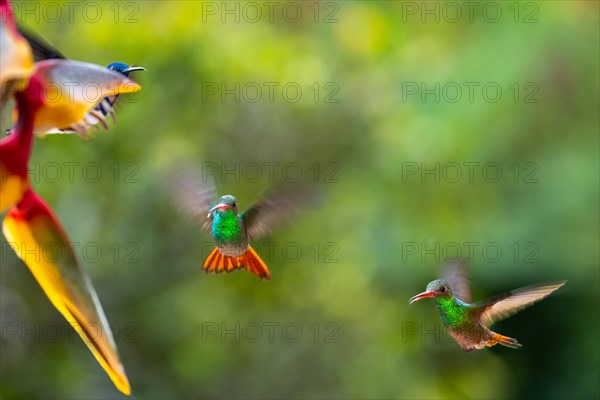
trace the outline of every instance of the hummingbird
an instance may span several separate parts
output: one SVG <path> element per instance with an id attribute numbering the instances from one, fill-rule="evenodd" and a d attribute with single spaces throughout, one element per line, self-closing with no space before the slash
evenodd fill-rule
<path id="1" fill-rule="evenodd" d="M 105 117 L 110 116 L 115 121 L 114 107 L 119 95 L 105 97 L 80 120 L 66 127 L 56 127 L 43 131 L 36 130 L 36 134 L 40 136 L 48 134 L 64 134 L 77 133 L 84 138 L 90 129 L 96 126 L 101 126 L 108 131 L 108 125 Z M 18 32 L 28 43 L 32 51 L 35 62 L 40 62 L 45 60 L 58 59 L 67 60 L 66 56 L 38 34 L 21 25 L 17 27 Z M 122 62 L 113 62 L 108 65 L 107 69 L 117 72 L 128 78 L 132 72 L 147 70 L 139 66 L 131 66 Z M 8 136 L 12 133 L 12 129 L 7 129 Z"/>
<path id="2" fill-rule="evenodd" d="M 175 186 L 173 191 L 180 209 L 202 227 L 202 229 L 213 237 L 216 246 L 209 254 L 203 264 L 203 270 L 207 273 L 231 272 L 240 269 L 245 269 L 262 279 L 269 280 L 272 276 L 267 266 L 250 244 L 250 240 L 256 240 L 269 234 L 286 221 L 288 221 L 305 206 L 310 202 L 311 195 L 303 188 L 297 187 L 292 189 L 291 187 L 275 190 L 240 213 L 237 197 L 225 195 L 216 200 L 216 191 L 213 184 L 199 179 L 190 170 L 176 175 L 173 180 Z"/>
<path id="3" fill-rule="evenodd" d="M 515 349 L 523 347 L 516 339 L 499 334 L 490 330 L 488 326 L 498 321 L 506 318 L 548 296 L 566 283 L 566 281 L 523 287 L 488 299 L 481 302 L 471 304 L 471 296 L 466 263 L 464 259 L 450 264 L 446 268 L 444 278 L 435 280 L 427 284 L 426 291 L 412 297 L 409 302 L 411 304 L 425 298 L 433 298 L 443 323 L 449 333 L 464 351 L 470 351 L 500 344 Z"/>

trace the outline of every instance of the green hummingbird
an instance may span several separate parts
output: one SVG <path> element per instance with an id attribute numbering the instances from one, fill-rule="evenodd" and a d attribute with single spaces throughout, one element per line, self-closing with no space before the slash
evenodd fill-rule
<path id="1" fill-rule="evenodd" d="M 246 269 L 260 278 L 270 280 L 271 274 L 266 264 L 250 245 L 250 240 L 256 240 L 269 234 L 285 222 L 289 220 L 310 202 L 311 194 L 301 186 L 280 188 L 239 213 L 239 202 L 233 195 L 225 195 L 216 200 L 216 191 L 213 183 L 199 177 L 191 169 L 179 168 L 171 183 L 175 185 L 173 191 L 179 208 L 201 226 L 203 230 L 212 235 L 216 245 L 204 262 L 203 269 L 206 273 L 230 272 L 240 269 Z"/>
<path id="2" fill-rule="evenodd" d="M 567 281 L 523 287 L 491 298 L 480 302 L 471 304 L 471 296 L 466 261 L 460 260 L 447 266 L 443 279 L 434 280 L 427 285 L 425 292 L 413 296 L 410 300 L 410 304 L 427 297 L 433 298 L 443 323 L 451 336 L 465 351 L 470 351 L 500 344 L 515 349 L 523 347 L 516 339 L 498 334 L 490 330 L 488 326 L 500 320 L 504 319 L 546 297 L 564 285 Z"/>

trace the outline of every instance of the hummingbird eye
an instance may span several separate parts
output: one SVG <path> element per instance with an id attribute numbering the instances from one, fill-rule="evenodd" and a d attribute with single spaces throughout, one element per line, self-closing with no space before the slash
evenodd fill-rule
<path id="1" fill-rule="evenodd" d="M 446 291 L 446 287 L 444 286 L 443 285 L 440 289 L 440 292 L 443 293 Z"/>

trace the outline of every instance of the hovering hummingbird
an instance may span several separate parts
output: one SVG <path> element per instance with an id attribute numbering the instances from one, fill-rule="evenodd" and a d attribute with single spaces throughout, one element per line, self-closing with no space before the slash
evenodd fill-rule
<path id="1" fill-rule="evenodd" d="M 454 340 L 466 351 L 470 351 L 500 344 L 514 349 L 522 347 L 516 339 L 498 334 L 490 330 L 488 326 L 513 314 L 543 299 L 564 285 L 566 281 L 526 287 L 521 288 L 499 295 L 478 303 L 471 304 L 471 296 L 469 282 L 465 262 L 461 260 L 451 264 L 445 269 L 445 279 L 434 280 L 427 285 L 425 292 L 413 296 L 410 300 L 410 304 L 427 297 L 433 298 L 443 323 Z"/>
<path id="2" fill-rule="evenodd" d="M 216 245 L 204 262 L 203 269 L 206 273 L 230 272 L 240 269 L 246 269 L 260 278 L 270 280 L 271 274 L 267 266 L 250 244 L 250 240 L 256 240 L 267 235 L 286 221 L 290 219 L 310 202 L 310 194 L 300 187 L 293 189 L 289 187 L 272 193 L 240 213 L 238 200 L 233 195 L 224 195 L 216 201 L 216 192 L 213 183 L 202 182 L 189 170 L 174 177 L 173 181 L 175 185 L 174 190 L 179 207 L 205 230 L 213 236 Z"/>
<path id="3" fill-rule="evenodd" d="M 96 126 L 101 126 L 105 129 L 109 129 L 105 117 L 110 116 L 115 121 L 114 107 L 119 95 L 105 97 L 79 121 L 67 127 L 54 127 L 45 131 L 36 130 L 36 134 L 40 135 L 53 134 L 62 134 L 77 133 L 81 136 L 85 136 L 90 129 Z M 18 26 L 18 33 L 25 39 L 32 49 L 33 57 L 36 62 L 53 59 L 68 59 L 62 53 L 39 35 L 22 26 Z M 145 71 L 145 68 L 137 66 L 131 66 L 122 62 L 113 62 L 106 67 L 110 70 L 117 72 L 128 78 L 132 72 L 141 71 Z M 6 134 L 11 134 L 13 129 L 9 129 Z"/>

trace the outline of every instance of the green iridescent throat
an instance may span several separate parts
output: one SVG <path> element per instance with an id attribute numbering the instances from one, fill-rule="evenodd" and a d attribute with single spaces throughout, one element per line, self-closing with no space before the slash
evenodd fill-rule
<path id="1" fill-rule="evenodd" d="M 212 231 L 216 240 L 220 242 L 236 242 L 243 238 L 243 229 L 237 215 L 231 210 L 228 210 L 224 212 L 217 212 L 213 220 Z"/>
<path id="2" fill-rule="evenodd" d="M 452 296 L 448 297 L 438 297 L 435 299 L 436 305 L 441 317 L 442 321 L 447 325 L 454 327 L 462 325 L 469 321 L 468 306 Z"/>

